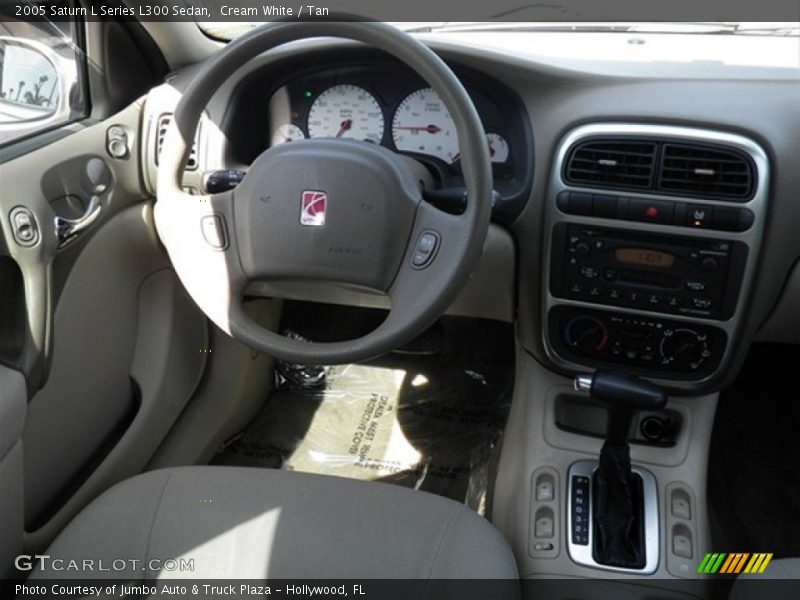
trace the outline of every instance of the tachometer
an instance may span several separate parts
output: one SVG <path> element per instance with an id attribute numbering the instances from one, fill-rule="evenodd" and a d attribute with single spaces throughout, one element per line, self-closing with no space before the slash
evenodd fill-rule
<path id="1" fill-rule="evenodd" d="M 401 151 L 413 152 L 436 157 L 448 163 L 452 163 L 459 151 L 458 141 L 454 121 L 438 94 L 431 88 L 423 88 L 408 95 L 399 105 L 394 116 L 392 126 L 392 135 L 396 148 Z"/>
<path id="2" fill-rule="evenodd" d="M 340 84 L 326 89 L 313 102 L 308 115 L 308 133 L 311 138 L 331 137 L 364 140 L 381 144 L 385 125 L 383 113 L 375 97 L 361 87 L 348 84 Z"/>

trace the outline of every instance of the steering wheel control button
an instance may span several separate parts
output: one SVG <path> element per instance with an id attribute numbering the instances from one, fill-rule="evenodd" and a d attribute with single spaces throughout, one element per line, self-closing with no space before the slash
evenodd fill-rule
<path id="1" fill-rule="evenodd" d="M 412 259 L 412 266 L 417 269 L 422 269 L 428 266 L 432 261 L 438 249 L 440 238 L 437 232 L 426 230 L 421 233 L 418 239 Z"/>
<path id="2" fill-rule="evenodd" d="M 201 228 L 205 241 L 213 248 L 217 250 L 224 250 L 228 244 L 227 232 L 224 218 L 220 215 L 215 214 L 202 217 L 201 222 Z"/>
<path id="3" fill-rule="evenodd" d="M 15 207 L 10 213 L 10 222 L 14 238 L 17 244 L 24 247 L 30 247 L 35 245 L 39 240 L 39 230 L 35 219 L 32 213 L 26 207 Z"/>

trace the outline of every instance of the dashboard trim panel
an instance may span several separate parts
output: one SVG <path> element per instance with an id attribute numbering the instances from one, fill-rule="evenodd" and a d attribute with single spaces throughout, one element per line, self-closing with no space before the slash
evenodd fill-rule
<path id="1" fill-rule="evenodd" d="M 762 236 L 766 219 L 769 173 L 769 165 L 766 153 L 757 143 L 741 135 L 712 130 L 679 126 L 608 122 L 583 125 L 568 132 L 560 141 L 550 173 L 546 198 L 544 263 L 542 271 L 542 284 L 544 292 L 542 323 L 547 325 L 549 312 L 553 307 L 562 305 L 618 312 L 624 314 L 663 319 L 668 316 L 658 312 L 634 308 L 621 308 L 593 302 L 555 297 L 550 290 L 553 234 L 555 225 L 563 222 L 601 228 L 614 228 L 651 234 L 670 234 L 688 238 L 740 241 L 746 243 L 749 249 L 738 299 L 732 316 L 722 322 L 689 315 L 668 317 L 689 324 L 712 324 L 725 332 L 728 340 L 718 368 L 712 373 L 696 380 L 689 380 L 649 375 L 648 377 L 671 388 L 696 390 L 715 377 L 716 373 L 724 371 L 731 360 L 742 330 L 744 307 L 750 298 L 761 249 Z M 753 226 L 745 232 L 719 231 L 679 226 L 567 214 L 557 208 L 556 199 L 559 193 L 569 191 L 593 193 L 598 191 L 596 187 L 585 187 L 567 183 L 562 179 L 563 168 L 569 149 L 578 141 L 596 136 L 630 138 L 635 137 L 706 143 L 730 146 L 746 153 L 754 163 L 757 174 L 757 184 L 751 199 L 746 202 L 728 202 L 712 199 L 653 192 L 619 191 L 627 197 L 674 202 L 679 200 L 701 202 L 708 205 L 728 207 L 732 205 L 749 209 L 754 213 Z M 592 368 L 559 355 L 551 341 L 549 327 L 544 324 L 542 328 L 543 344 L 547 357 L 558 367 L 573 372 Z"/>

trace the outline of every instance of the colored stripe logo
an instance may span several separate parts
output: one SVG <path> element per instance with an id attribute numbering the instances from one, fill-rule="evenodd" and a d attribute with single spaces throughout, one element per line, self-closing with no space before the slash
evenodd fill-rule
<path id="1" fill-rule="evenodd" d="M 755 574 L 760 574 L 764 572 L 767 566 L 773 557 L 773 553 L 707 553 L 704 557 L 697 569 L 697 573 L 702 574 L 738 574 L 742 573 Z"/>

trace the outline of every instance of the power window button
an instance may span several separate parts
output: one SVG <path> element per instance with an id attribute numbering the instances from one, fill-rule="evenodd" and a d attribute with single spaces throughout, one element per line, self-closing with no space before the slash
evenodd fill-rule
<path id="1" fill-rule="evenodd" d="M 554 493 L 553 486 L 552 482 L 548 481 L 543 481 L 538 483 L 536 487 L 536 500 L 542 502 L 552 501 L 554 497 Z"/>
<path id="2" fill-rule="evenodd" d="M 689 536 L 681 534 L 676 534 L 673 538 L 673 553 L 677 556 L 682 558 L 691 559 L 692 557 L 692 542 Z"/>
<path id="3" fill-rule="evenodd" d="M 683 497 L 675 495 L 672 499 L 671 504 L 671 512 L 674 517 L 687 520 L 691 520 L 691 511 L 689 502 Z"/>
<path id="4" fill-rule="evenodd" d="M 535 537 L 541 539 L 548 539 L 554 537 L 554 527 L 553 518 L 546 516 L 536 520 L 535 527 Z"/>

